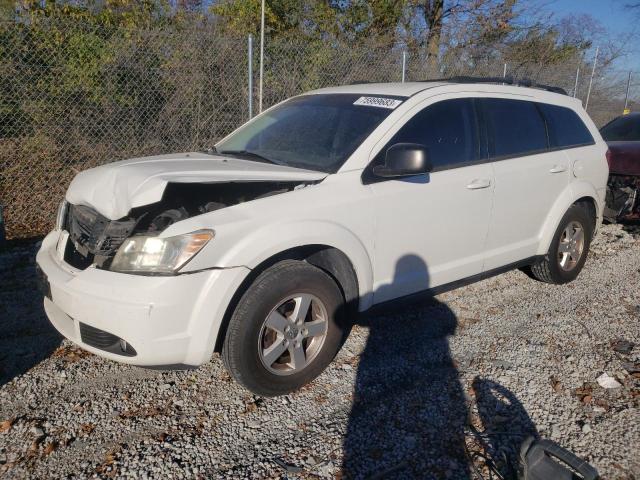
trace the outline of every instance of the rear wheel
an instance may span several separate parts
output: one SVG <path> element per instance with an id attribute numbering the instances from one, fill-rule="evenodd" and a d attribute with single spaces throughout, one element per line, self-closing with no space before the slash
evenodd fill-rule
<path id="1" fill-rule="evenodd" d="M 531 274 L 537 279 L 544 282 L 555 284 L 562 284 L 567 283 L 575 279 L 583 268 L 589 249 L 593 234 L 595 219 L 591 218 L 588 209 L 578 204 L 574 204 L 568 210 L 563 217 L 557 229 L 548 252 L 544 259 L 530 267 Z"/>
<path id="2" fill-rule="evenodd" d="M 348 330 L 342 324 L 344 301 L 342 294 L 335 281 L 323 271 L 302 261 L 286 260 L 276 264 L 259 275 L 240 300 L 231 318 L 223 347 L 223 357 L 226 367 L 235 380 L 256 394 L 270 396 L 286 394 L 310 382 L 325 369 L 339 350 Z"/>

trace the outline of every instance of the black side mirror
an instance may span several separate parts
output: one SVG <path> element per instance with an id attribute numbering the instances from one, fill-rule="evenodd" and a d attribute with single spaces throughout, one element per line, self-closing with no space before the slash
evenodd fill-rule
<path id="1" fill-rule="evenodd" d="M 373 171 L 374 175 L 381 177 L 399 177 L 430 173 L 432 169 L 432 165 L 428 157 L 428 153 L 427 149 L 424 145 L 409 143 L 397 143 L 387 149 L 384 165 L 378 165 L 374 166 Z"/>

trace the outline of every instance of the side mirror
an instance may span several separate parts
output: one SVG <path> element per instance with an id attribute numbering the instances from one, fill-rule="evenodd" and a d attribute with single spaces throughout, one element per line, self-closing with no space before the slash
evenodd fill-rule
<path id="1" fill-rule="evenodd" d="M 428 157 L 428 153 L 427 149 L 424 145 L 409 143 L 397 143 L 387 149 L 384 165 L 378 165 L 374 166 L 373 171 L 374 175 L 387 178 L 409 176 L 430 173 L 432 170 L 432 165 Z"/>

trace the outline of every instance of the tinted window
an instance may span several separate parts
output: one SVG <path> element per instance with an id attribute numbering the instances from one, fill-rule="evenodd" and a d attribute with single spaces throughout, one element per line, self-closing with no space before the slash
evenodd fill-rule
<path id="1" fill-rule="evenodd" d="M 547 149 L 548 145 L 546 129 L 544 122 L 534 103 L 526 101 L 503 99 L 483 99 L 484 110 L 490 137 L 490 152 L 493 157 L 498 157 L 525 154 Z"/>
<path id="2" fill-rule="evenodd" d="M 538 104 L 547 122 L 550 143 L 552 147 L 566 147 L 590 144 L 594 142 L 593 138 L 589 131 L 580 118 L 573 110 L 563 107 L 547 104 Z"/>
<path id="3" fill-rule="evenodd" d="M 381 106 L 372 106 L 368 104 L 356 103 L 363 96 L 348 94 L 320 94 L 296 97 L 267 112 L 248 123 L 216 146 L 218 153 L 252 159 L 262 158 L 273 163 L 328 172 L 337 171 L 340 167 L 362 142 L 394 109 Z M 385 98 L 379 97 L 365 97 L 383 102 Z M 389 102 L 401 103 L 401 99 L 385 99 Z"/>
<path id="4" fill-rule="evenodd" d="M 402 127 L 389 143 L 388 147 L 398 143 L 414 143 L 421 144 L 427 147 L 430 159 L 435 169 L 441 169 L 445 167 L 477 160 L 479 156 L 479 145 L 477 133 L 473 101 L 469 99 L 454 99 L 440 102 L 430 106 L 419 112 Z"/>
<path id="5" fill-rule="evenodd" d="M 630 115 L 616 118 L 601 129 L 601 133 L 605 141 L 640 141 L 640 115 Z"/>

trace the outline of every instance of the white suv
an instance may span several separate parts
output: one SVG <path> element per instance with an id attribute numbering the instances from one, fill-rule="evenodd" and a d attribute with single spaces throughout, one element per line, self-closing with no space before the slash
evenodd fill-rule
<path id="1" fill-rule="evenodd" d="M 295 390 L 317 376 L 330 363 L 344 341 L 354 316 L 384 302 L 420 294 L 432 294 L 515 267 L 524 268 L 541 281 L 560 284 L 573 280 L 581 270 L 603 210 L 607 178 L 606 145 L 578 100 L 546 89 L 477 82 L 444 82 L 364 84 L 317 90 L 282 102 L 245 124 L 207 152 L 175 154 L 121 161 L 84 171 L 72 181 L 59 212 L 56 228 L 44 240 L 37 258 L 46 295 L 44 307 L 53 325 L 67 338 L 97 355 L 141 366 L 187 367 L 201 365 L 219 350 L 231 375 L 252 392 L 274 396 Z"/>

